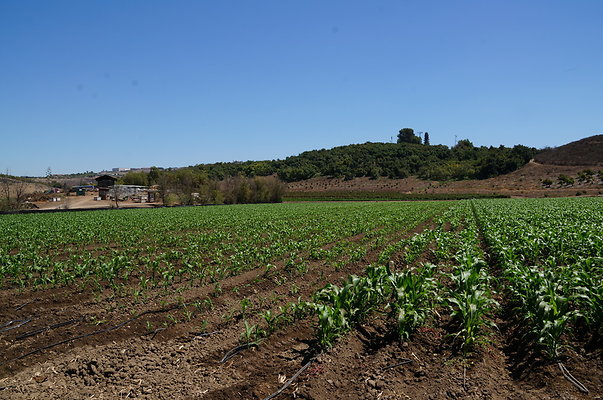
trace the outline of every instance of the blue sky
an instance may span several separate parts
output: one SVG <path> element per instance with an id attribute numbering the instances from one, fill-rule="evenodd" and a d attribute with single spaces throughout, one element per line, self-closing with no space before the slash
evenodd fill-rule
<path id="1" fill-rule="evenodd" d="M 452 145 L 455 137 L 468 138 L 477 145 L 504 145 L 555 146 L 603 132 L 603 1 L 597 1 L 268 1 L 78 1 L 0 0 L 0 171 L 20 175 L 44 175 L 49 165 L 54 173 L 94 171 L 115 167 L 181 166 L 220 161 L 283 158 L 303 151 L 369 141 L 389 141 L 403 126 L 430 132 L 431 142 Z"/>

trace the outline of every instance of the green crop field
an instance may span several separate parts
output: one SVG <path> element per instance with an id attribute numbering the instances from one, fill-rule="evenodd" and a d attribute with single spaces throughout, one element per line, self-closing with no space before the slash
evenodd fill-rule
<path id="1" fill-rule="evenodd" d="M 565 385 L 549 396 L 571 388 L 585 395 L 589 390 L 600 394 L 601 364 L 594 361 L 601 354 L 603 330 L 603 200 L 599 198 L 554 199 L 482 199 L 451 201 L 299 203 L 101 211 L 0 216 L 0 282 L 5 303 L 1 310 L 0 334 L 3 338 L 2 376 L 12 376 L 11 368 L 26 369 L 20 360 L 51 347 L 71 358 L 66 342 L 86 344 L 85 337 L 109 335 L 104 346 L 170 331 L 175 338 L 193 330 L 204 335 L 228 333 L 210 347 L 224 358 L 207 355 L 199 368 L 235 357 L 247 357 L 257 371 L 241 373 L 250 379 L 270 368 L 249 355 L 248 348 L 268 352 L 284 340 L 309 342 L 305 359 L 315 363 L 327 355 L 336 359 L 358 336 L 393 353 L 405 351 L 393 343 L 429 343 L 425 354 L 438 354 L 440 365 L 455 369 L 454 359 L 467 370 L 486 360 L 505 359 L 499 372 L 515 383 L 526 356 L 539 360 L 543 377 L 552 373 L 544 367 L 558 362 Z M 61 333 L 62 322 L 40 319 L 39 326 L 46 327 L 44 343 L 30 338 L 43 336 L 26 329 L 31 320 L 43 313 L 77 322 L 83 335 Z M 226 396 L 236 383 L 216 384 L 211 390 Z M 291 361 L 280 361 L 276 364 L 291 370 Z M 29 312 L 30 303 L 47 304 Z M 53 307 L 58 297 L 65 296 L 65 303 Z M 24 383 L 24 398 L 32 393 Z M 76 295 L 81 304 L 69 303 Z M 576 376 L 570 376 L 563 361 Z M 397 391 L 407 383 L 399 382 Z"/>

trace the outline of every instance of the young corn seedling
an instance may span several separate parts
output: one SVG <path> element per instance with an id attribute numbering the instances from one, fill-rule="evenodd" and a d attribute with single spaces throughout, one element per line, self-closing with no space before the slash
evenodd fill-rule
<path id="1" fill-rule="evenodd" d="M 598 277 L 591 271 L 581 270 L 579 273 L 579 285 L 575 289 L 577 293 L 576 298 L 588 326 L 593 334 L 600 338 L 603 337 L 603 288 Z"/>
<path id="2" fill-rule="evenodd" d="M 244 332 L 241 334 L 240 341 L 243 344 L 248 344 L 257 343 L 261 338 L 265 336 L 266 332 L 262 329 L 261 329 L 255 324 L 251 325 L 245 320 L 244 322 L 245 328 Z"/>
<path id="3" fill-rule="evenodd" d="M 241 314 L 242 318 L 245 318 L 246 316 L 247 311 L 252 305 L 251 301 L 247 298 L 245 298 L 240 301 L 241 310 Z"/>
<path id="4" fill-rule="evenodd" d="M 564 332 L 567 324 L 579 314 L 576 310 L 570 310 L 568 298 L 563 295 L 563 287 L 552 270 L 542 271 L 537 267 L 514 266 L 507 271 L 508 279 L 511 283 L 511 289 L 514 296 L 520 303 L 519 307 L 525 319 L 531 327 L 531 332 L 547 357 L 553 359 L 558 356 L 561 346 L 561 336 Z"/>
<path id="5" fill-rule="evenodd" d="M 264 319 L 265 320 L 267 325 L 268 333 L 271 333 L 275 331 L 277 327 L 278 319 L 277 320 L 277 315 L 270 310 L 268 310 L 261 314 Z"/>
<path id="6" fill-rule="evenodd" d="M 396 321 L 397 333 L 401 339 L 408 339 L 411 333 L 425 322 L 433 306 L 436 286 L 432 277 L 434 269 L 424 267 L 419 271 L 405 271 L 388 276 L 388 280 L 392 290 L 392 299 L 388 306 L 390 309 L 390 316 Z"/>
<path id="7" fill-rule="evenodd" d="M 319 304 L 313 304 L 318 317 L 318 330 L 317 334 L 319 343 L 322 348 L 330 348 L 336 339 L 341 336 L 351 328 L 348 321 L 345 317 L 343 311 L 327 305 Z"/>
<path id="8" fill-rule="evenodd" d="M 486 264 L 481 260 L 477 259 L 472 256 L 465 256 L 460 259 L 462 265 L 450 276 L 453 282 L 455 287 L 449 291 L 448 303 L 452 311 L 451 316 L 460 324 L 460 329 L 453 337 L 461 339 L 461 348 L 464 354 L 470 350 L 480 337 L 483 326 L 495 326 L 492 322 L 484 318 L 498 302 L 492 299 L 488 290 L 488 285 L 489 277 L 485 271 Z"/>

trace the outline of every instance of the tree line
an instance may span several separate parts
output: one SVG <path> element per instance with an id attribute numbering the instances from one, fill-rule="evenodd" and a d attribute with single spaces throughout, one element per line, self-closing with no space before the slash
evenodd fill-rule
<path id="1" fill-rule="evenodd" d="M 441 145 L 431 145 L 428 132 L 424 132 L 424 138 L 415 134 L 413 128 L 405 128 L 399 131 L 397 143 L 373 143 L 355 144 L 326 149 L 308 151 L 280 160 L 253 161 L 200 164 L 188 168 L 205 172 L 209 178 L 219 180 L 238 175 L 249 177 L 274 175 L 286 182 L 293 182 L 323 176 L 351 179 L 355 177 L 376 177 L 403 178 L 414 175 L 427 180 L 445 180 L 486 179 L 514 171 L 526 164 L 538 151 L 534 148 L 518 145 L 511 148 L 503 146 L 496 147 L 476 146 L 467 139 L 461 140 L 452 147 Z"/>
<path id="2" fill-rule="evenodd" d="M 205 170 L 197 168 L 187 168 L 163 170 L 153 166 L 149 173 L 141 172 L 128 172 L 117 182 L 123 184 L 147 186 L 157 186 L 159 196 L 165 205 L 178 204 L 190 205 L 197 204 L 231 204 L 254 203 L 271 203 L 282 202 L 285 186 L 276 176 L 259 176 L 249 177 L 239 173 L 220 180 L 210 178 Z"/>

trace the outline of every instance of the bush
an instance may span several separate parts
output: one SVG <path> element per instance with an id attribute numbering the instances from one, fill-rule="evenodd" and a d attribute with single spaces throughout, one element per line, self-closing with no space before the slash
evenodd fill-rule
<path id="1" fill-rule="evenodd" d="M 561 186 L 570 186 L 574 184 L 574 179 L 564 174 L 560 174 L 558 177 L 558 181 Z"/>

